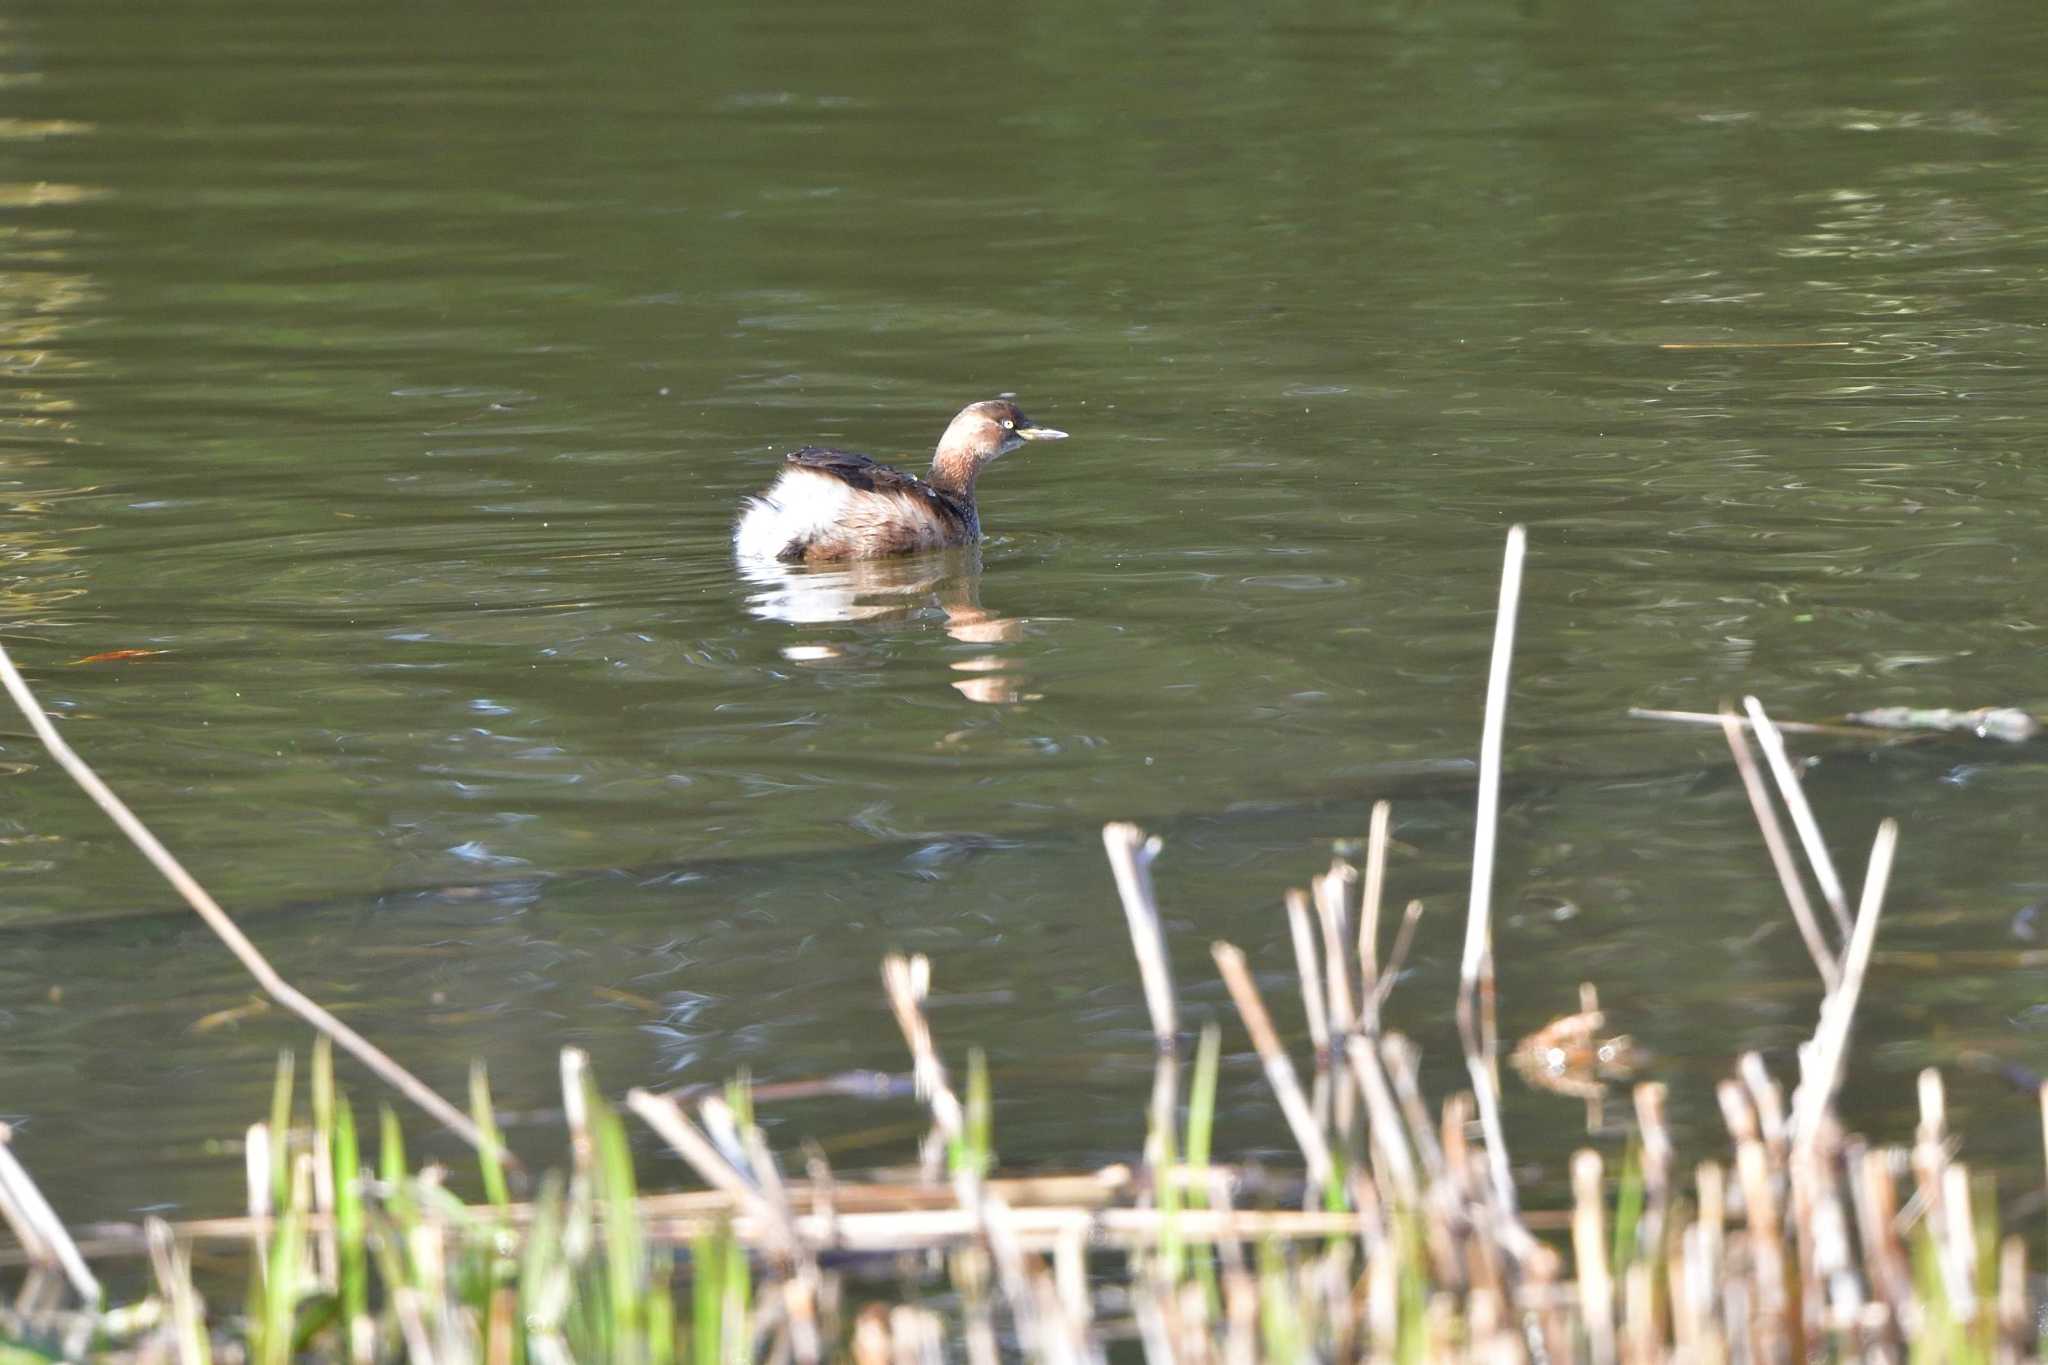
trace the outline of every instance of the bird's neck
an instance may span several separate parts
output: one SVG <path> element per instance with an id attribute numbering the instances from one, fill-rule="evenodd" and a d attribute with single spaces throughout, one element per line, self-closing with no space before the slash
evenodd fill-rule
<path id="1" fill-rule="evenodd" d="M 929 481 L 935 487 L 972 505 L 974 498 L 975 483 L 981 463 L 971 452 L 942 445 L 935 456 Z"/>

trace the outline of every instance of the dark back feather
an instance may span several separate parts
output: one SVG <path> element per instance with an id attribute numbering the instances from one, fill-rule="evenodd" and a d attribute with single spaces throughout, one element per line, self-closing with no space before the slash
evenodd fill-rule
<path id="1" fill-rule="evenodd" d="M 909 496 L 924 499 L 943 515 L 956 520 L 969 521 L 974 516 L 971 506 L 956 496 L 922 479 L 880 462 L 865 454 L 818 447 L 805 447 L 785 456 L 787 464 L 832 477 L 856 489 L 872 493 Z"/>

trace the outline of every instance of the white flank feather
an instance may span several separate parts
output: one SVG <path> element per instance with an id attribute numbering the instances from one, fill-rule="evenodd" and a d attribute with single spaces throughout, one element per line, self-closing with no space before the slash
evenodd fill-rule
<path id="1" fill-rule="evenodd" d="M 840 524 L 846 513 L 851 489 L 837 478 L 800 468 L 786 468 L 771 489 L 749 500 L 734 529 L 734 550 L 741 559 L 775 560 L 792 541 L 808 540 Z"/>

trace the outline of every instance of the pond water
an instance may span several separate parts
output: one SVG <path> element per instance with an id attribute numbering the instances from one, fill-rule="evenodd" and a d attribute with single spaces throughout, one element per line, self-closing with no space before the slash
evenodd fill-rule
<path id="1" fill-rule="evenodd" d="M 1628 720 L 1629 705 L 1701 709 L 1749 691 L 1789 718 L 1888 704 L 2042 706 L 2043 364 L 2048 357 L 2048 9 L 2023 3 L 1580 3 L 1053 5 L 921 13 L 839 6 L 192 3 L 109 8 L 26 0 L 0 27 L 0 513 L 8 644 L 74 741 L 298 983 L 451 1094 L 479 1055 L 509 1109 L 546 1110 L 561 1044 L 587 1047 L 609 1088 L 904 1067 L 876 971 L 892 948 L 933 956 L 941 1046 L 990 1050 L 1008 1159 L 1062 1167 L 1134 1153 L 1150 1056 L 1144 1008 L 1096 831 L 1130 817 L 1167 838 L 1158 873 L 1191 1020 L 1222 1013 L 1208 942 L 1245 946 L 1301 1040 L 1281 898 L 1394 799 L 1393 896 L 1429 906 L 1391 1021 L 1419 1039 L 1445 1087 L 1486 649 L 1505 527 L 1530 527 L 1498 895 L 1503 1030 L 1514 1035 L 1572 1008 L 1584 979 L 1646 1048 L 1692 1141 L 1715 1135 L 1711 1082 L 1746 1047 L 1786 1075 L 1818 994 L 1715 734 Z M 278 1013 L 195 1030 L 253 987 L 13 723 L 0 746 L 0 1112 L 68 1218 L 237 1206 L 235 1139 L 264 1110 L 273 1054 L 307 1035 Z M 1829 742 L 1808 784 L 1852 882 L 1880 817 L 1903 821 L 1900 866 L 1851 1069 L 1851 1116 L 1901 1136 L 1915 1070 L 1944 1064 L 1974 1158 L 2034 1169 L 2031 1104 L 1980 1064 L 2043 1065 L 2044 767 L 2036 750 L 1954 742 L 1889 751 Z M 1002 391 L 1073 436 L 988 474 L 980 554 L 846 573 L 739 574 L 726 542 L 733 509 L 797 444 L 830 443 L 916 463 L 960 404 Z M 781 1108 L 777 1140 L 820 1134 L 849 1165 L 908 1154 L 918 1114 L 904 1101 Z M 1576 1105 L 1512 1088 L 1509 1137 L 1539 1188 L 1582 1134 Z M 1232 1023 L 1225 1150 L 1276 1153 L 1285 1136 Z M 514 1137 L 549 1160 L 560 1135 L 537 1120 Z"/>

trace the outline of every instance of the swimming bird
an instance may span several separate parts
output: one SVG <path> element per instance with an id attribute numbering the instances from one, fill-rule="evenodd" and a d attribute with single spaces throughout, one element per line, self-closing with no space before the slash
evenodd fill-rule
<path id="1" fill-rule="evenodd" d="M 734 531 L 734 550 L 740 558 L 794 563 L 874 559 L 975 543 L 981 535 L 974 485 L 984 466 L 1030 442 L 1064 439 L 1068 433 L 1032 422 L 1008 399 L 972 403 L 955 416 L 938 443 L 929 477 L 921 479 L 857 453 L 808 446 L 787 455 L 780 477 L 767 491 L 746 501 Z"/>

